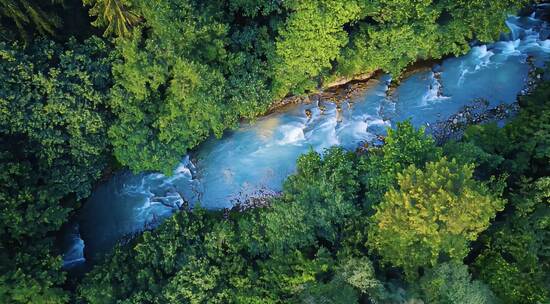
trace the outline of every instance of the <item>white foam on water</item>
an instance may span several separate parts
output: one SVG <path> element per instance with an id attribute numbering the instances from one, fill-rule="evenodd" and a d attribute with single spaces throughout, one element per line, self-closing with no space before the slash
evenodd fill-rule
<path id="1" fill-rule="evenodd" d="M 68 237 L 70 238 L 69 242 L 70 244 L 69 248 L 64 252 L 63 257 L 63 268 L 68 269 L 81 264 L 85 262 L 86 260 L 84 256 L 84 251 L 85 245 L 84 241 L 80 236 L 79 231 L 79 227 L 80 226 L 76 225 L 72 227 L 71 231 Z"/>
<path id="2" fill-rule="evenodd" d="M 189 178 L 192 178 L 192 171 L 194 167 L 190 160 L 190 159 L 189 155 L 186 155 L 180 164 L 175 168 L 174 173 L 174 177 L 178 178 L 182 176 L 182 175 Z"/>
<path id="3" fill-rule="evenodd" d="M 491 63 L 491 58 L 496 54 L 488 49 L 487 45 L 480 45 L 472 48 L 470 52 L 466 55 L 465 60 L 461 62 L 461 68 L 462 72 L 458 80 L 458 86 L 463 85 L 464 81 L 468 74 L 474 73 L 486 67 Z"/>
<path id="4" fill-rule="evenodd" d="M 419 107 L 425 107 L 438 102 L 449 99 L 451 97 L 445 96 L 442 93 L 442 85 L 440 81 L 435 77 L 435 73 L 433 72 L 430 74 L 430 78 L 431 82 L 427 91 L 422 98 Z"/>
<path id="5" fill-rule="evenodd" d="M 319 126 L 315 131 L 320 134 L 322 139 L 317 145 L 319 146 L 315 150 L 319 152 L 329 147 L 340 144 L 340 140 L 337 134 L 338 120 L 336 113 L 331 113 L 329 117 L 322 123 Z"/>
<path id="6" fill-rule="evenodd" d="M 301 142 L 305 141 L 305 137 L 304 132 L 305 125 L 297 123 L 295 124 L 289 124 L 281 126 L 279 131 L 283 134 L 283 138 L 277 141 L 277 145 L 298 144 Z"/>
<path id="7" fill-rule="evenodd" d="M 512 55 L 519 55 L 522 53 L 519 49 L 521 43 L 521 39 L 515 39 L 517 40 L 499 42 L 495 44 L 495 49 L 499 50 L 501 54 Z"/>
<path id="8" fill-rule="evenodd" d="M 515 40 L 520 38 L 520 33 L 522 32 L 522 28 L 517 25 L 519 18 L 520 17 L 514 16 L 510 16 L 506 22 L 506 24 L 510 31 L 511 40 Z"/>
<path id="9" fill-rule="evenodd" d="M 548 39 L 541 41 L 539 44 L 539 45 L 543 51 L 548 52 L 550 52 L 550 39 Z"/>

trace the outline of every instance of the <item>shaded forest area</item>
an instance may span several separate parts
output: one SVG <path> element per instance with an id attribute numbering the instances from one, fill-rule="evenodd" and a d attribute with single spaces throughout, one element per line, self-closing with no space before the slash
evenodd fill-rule
<path id="1" fill-rule="evenodd" d="M 384 147 L 359 157 L 334 147 L 323 156 L 311 153 L 298 159 L 298 172 L 287 180 L 283 195 L 270 203 L 270 207 L 232 214 L 227 220 L 215 212 L 200 210 L 178 213 L 153 232 L 146 232 L 128 245 L 119 247 L 80 282 L 61 270 L 62 261 L 55 240 L 59 229 L 89 195 L 95 183 L 107 172 L 124 166 L 136 172 L 153 170 L 169 173 L 184 154 L 212 135 L 220 136 L 244 119 L 255 119 L 284 96 L 306 94 L 336 79 L 379 70 L 398 75 L 416 60 L 466 54 L 472 42 L 490 42 L 506 31 L 505 18 L 533 4 L 526 0 L 314 0 L 310 1 L 246 0 L 92 0 L 76 1 L 0 0 L 0 271 L 0 303 L 272 303 L 291 302 L 320 303 L 391 303 L 423 300 L 428 303 L 490 303 L 498 298 L 505 303 L 548 303 L 549 190 L 550 119 L 547 82 L 521 101 L 521 114 L 504 128 L 488 125 L 472 127 L 462 140 L 437 147 L 432 140 L 406 122 L 390 134 Z"/>

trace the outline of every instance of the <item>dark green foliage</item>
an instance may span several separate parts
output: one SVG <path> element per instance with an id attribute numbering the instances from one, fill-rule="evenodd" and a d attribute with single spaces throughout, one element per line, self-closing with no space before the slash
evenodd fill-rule
<path id="1" fill-rule="evenodd" d="M 453 303 L 484 304 L 499 303 L 489 288 L 479 281 L 472 281 L 471 276 L 468 271 L 468 267 L 459 262 L 441 263 L 433 269 L 429 270 L 419 283 L 423 299 L 428 303 L 455 304 Z"/>
<path id="2" fill-rule="evenodd" d="M 200 210 L 178 213 L 154 230 L 144 233 L 126 245 L 118 246 L 78 284 L 76 293 L 61 288 L 66 280 L 53 238 L 111 161 L 111 157 L 135 171 L 158 170 L 169 174 L 183 155 L 212 135 L 220 136 L 243 118 L 252 119 L 265 112 L 272 103 L 289 94 L 305 94 L 340 77 L 382 70 L 392 72 L 396 78 L 413 61 L 466 53 L 473 38 L 483 42 L 494 40 L 504 29 L 504 18 L 526 4 L 527 0 L 392 0 L 358 1 L 316 0 L 312 1 L 206 0 L 85 0 L 96 25 L 108 36 L 116 36 L 114 50 L 96 36 L 81 43 L 72 39 L 64 44 L 40 39 L 26 45 L 4 41 L 16 30 L 30 42 L 33 34 L 52 35 L 60 23 L 60 2 L 21 0 L 0 0 L 0 78 L 0 303 L 12 303 L 244 303 L 393 303 L 411 300 L 414 292 L 429 303 L 490 303 L 492 293 L 477 280 L 483 280 L 506 303 L 548 303 L 549 270 L 548 249 L 548 183 L 550 147 L 549 83 L 543 84 L 534 94 L 521 100 L 522 109 L 517 118 L 502 129 L 490 124 L 469 129 L 463 140 L 438 148 L 430 137 L 406 122 L 389 131 L 385 146 L 361 157 L 334 147 L 322 155 L 311 151 L 298 160 L 296 173 L 287 179 L 282 195 L 269 200 L 264 208 L 228 214 Z M 478 241 L 468 259 L 476 281 L 459 262 L 441 263 L 450 259 L 461 260 L 504 202 L 486 182 L 494 175 L 509 178 L 505 195 L 510 203 Z M 419 284 L 406 285 L 403 269 L 420 277 Z"/>
<path id="3" fill-rule="evenodd" d="M 350 286 L 342 282 L 336 281 L 332 281 L 328 283 L 318 283 L 304 286 L 304 289 L 298 298 L 300 303 L 314 304 L 318 303 L 327 304 L 331 303 L 338 304 L 348 304 L 359 303 L 357 292 Z"/>
<path id="4" fill-rule="evenodd" d="M 281 1 L 277 0 L 228 0 L 231 11 L 236 12 L 242 12 L 243 15 L 250 17 L 255 17 L 259 15 L 266 16 L 274 12 L 281 12 Z"/>
<path id="5" fill-rule="evenodd" d="M 41 35 L 54 35 L 56 30 L 61 24 L 61 20 L 53 11 L 58 4 L 63 1 L 57 0 L 2 0 L 0 3 L 0 20 L 3 21 L 0 27 L 9 26 L 9 22 L 5 22 L 8 20 L 13 24 L 18 31 L 20 36 L 23 36 L 26 40 L 30 40 L 29 36 L 32 32 L 33 28 Z"/>
<path id="6" fill-rule="evenodd" d="M 549 243 L 548 226 L 550 212 L 548 175 L 550 171 L 550 144 L 549 140 L 550 110 L 549 100 L 550 88 L 548 82 L 544 82 L 531 95 L 520 98 L 521 107 L 519 115 L 503 128 L 499 128 L 495 125 L 476 126 L 467 130 L 463 145 L 476 147 L 477 154 L 472 157 L 481 165 L 478 170 L 482 174 L 502 174 L 508 177 L 508 208 L 501 218 L 480 240 L 485 247 L 475 261 L 475 269 L 478 274 L 505 303 L 543 303 L 549 300 L 548 287 L 550 283 L 548 275 L 550 260 L 546 249 Z"/>
<path id="7" fill-rule="evenodd" d="M 256 217 L 244 218 L 239 221 L 243 234 L 248 230 L 248 236 L 244 235 L 251 252 L 258 253 L 291 249 L 313 245 L 318 239 L 335 245 L 342 240 L 347 220 L 356 216 L 357 210 L 355 202 L 358 196 L 359 185 L 355 178 L 357 171 L 354 167 L 354 158 L 351 154 L 339 149 L 334 148 L 327 151 L 323 159 L 318 153 L 311 152 L 300 157 L 297 163 L 297 174 L 289 177 L 284 186 L 284 194 L 267 210 Z"/>
<path id="8" fill-rule="evenodd" d="M 435 146 L 435 142 L 432 137 L 424 135 L 424 129 L 415 130 L 410 121 L 398 123 L 396 130 L 388 130 L 388 134 L 385 145 L 379 150 L 376 150 L 360 161 L 361 180 L 365 187 L 365 206 L 370 206 L 375 203 L 380 201 L 385 192 L 391 187 L 396 185 L 396 180 L 397 174 L 410 165 L 415 165 L 421 168 L 428 161 L 438 160 L 441 156 L 441 149 Z"/>
<path id="9" fill-rule="evenodd" d="M 470 141 L 463 141 L 459 142 L 455 141 L 449 141 L 443 146 L 444 154 L 447 155 L 451 158 L 456 159 L 458 163 L 466 164 L 470 163 L 476 166 L 475 174 L 487 179 L 496 172 L 498 168 L 503 161 L 503 157 L 498 154 L 493 154 L 485 151 L 484 149 Z M 492 127 L 490 128 L 494 130 L 498 130 L 498 128 L 493 129 Z M 486 129 L 490 129 L 487 125 Z"/>
<path id="10" fill-rule="evenodd" d="M 66 301 L 67 296 L 54 287 L 64 281 L 64 274 L 59 271 L 61 259 L 51 248 L 53 239 L 51 233 L 57 231 L 66 220 L 69 213 L 76 205 L 76 200 L 86 197 L 108 161 L 106 152 L 108 145 L 106 134 L 110 117 L 105 108 L 106 92 L 110 85 L 110 61 L 107 47 L 100 39 L 91 39 L 82 44 L 72 41 L 63 46 L 46 40 L 39 40 L 25 50 L 17 44 L 0 43 L 0 75 L 3 84 L 0 97 L 0 207 L 2 211 L 0 215 L 0 265 L 2 286 L 0 296 L 4 303 L 58 303 Z"/>
<path id="11" fill-rule="evenodd" d="M 297 162 L 297 174 L 288 178 L 284 187 L 283 203 L 274 205 L 276 217 L 266 217 L 266 231 L 270 239 L 285 243 L 295 243 L 295 246 L 307 244 L 307 238 L 321 239 L 334 244 L 341 238 L 343 224 L 347 218 L 353 215 L 356 209 L 355 202 L 358 196 L 359 184 L 357 180 L 357 173 L 352 155 L 340 149 L 334 148 L 327 151 L 322 160 L 319 154 L 311 152 L 299 158 Z M 302 240 L 279 240 L 284 230 L 294 236 L 303 235 Z M 278 224 L 279 219 L 285 219 Z M 286 228 L 281 230 L 283 224 Z M 305 230 L 299 226 L 304 225 Z"/>
<path id="12" fill-rule="evenodd" d="M 166 278 L 174 276 L 173 280 L 178 280 L 178 271 L 184 273 L 185 269 L 180 270 L 182 263 L 192 268 L 195 262 L 200 267 L 200 260 L 196 260 L 198 256 L 204 249 L 202 242 L 207 229 L 203 212 L 180 213 L 169 219 L 153 233 L 147 231 L 140 237 L 141 242 L 132 246 L 132 248 L 116 247 L 111 257 L 104 267 L 93 272 L 89 275 L 87 280 L 92 281 L 99 279 L 93 289 L 91 288 L 81 290 L 81 295 L 88 303 L 112 303 L 119 299 L 131 299 L 135 302 L 150 300 L 163 289 L 163 285 L 167 283 Z M 115 273 L 110 273 L 113 268 L 122 270 Z M 187 269 L 198 273 L 199 269 Z M 185 261 L 188 255 L 192 260 Z M 108 278 L 108 281 L 102 280 L 101 277 Z"/>
<path id="13" fill-rule="evenodd" d="M 550 178 L 546 177 L 533 182 L 524 181 L 519 191 L 511 195 L 511 203 L 514 208 L 513 212 L 502 224 L 495 226 L 490 235 L 483 239 L 487 244 L 487 249 L 478 257 L 475 265 L 481 279 L 485 281 L 505 303 L 544 303 L 550 301 L 550 294 L 548 288 L 550 284 L 550 256 L 547 249 L 550 244 Z"/>
<path id="14" fill-rule="evenodd" d="M 0 113 L 2 117 L 0 124 L 4 148 L 12 151 L 14 157 L 31 161 L 35 159 L 42 171 L 37 174 L 43 181 L 51 184 L 48 191 L 60 194 L 53 199 L 58 199 L 71 192 L 76 194 L 77 199 L 88 196 L 90 189 L 90 181 L 96 179 L 106 162 L 105 152 L 108 143 L 105 137 L 109 116 L 105 110 L 106 91 L 111 85 L 109 50 L 100 39 L 90 39 L 84 45 L 72 40 L 64 47 L 45 40 L 41 40 L 25 51 L 15 45 L 0 44 L 2 48 L 2 58 L 1 73 L 4 85 L 0 94 Z"/>

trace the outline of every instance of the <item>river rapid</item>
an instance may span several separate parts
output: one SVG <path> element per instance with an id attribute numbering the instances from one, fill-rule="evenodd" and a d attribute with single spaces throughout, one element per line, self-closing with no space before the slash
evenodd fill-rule
<path id="1" fill-rule="evenodd" d="M 390 76 L 384 75 L 370 82 L 367 90 L 359 97 L 349 100 L 341 100 L 339 109 L 335 104 L 314 102 L 289 106 L 280 111 L 261 118 L 255 122 L 242 124 L 238 129 L 225 134 L 222 139 L 211 139 L 204 143 L 190 156 L 184 156 L 171 177 L 156 173 L 133 174 L 127 171 L 116 173 L 106 182 L 98 186 L 68 227 L 64 239 L 64 267 L 69 269 L 108 252 L 122 237 L 153 227 L 178 210 L 185 200 L 192 205 L 200 201 L 201 206 L 210 209 L 230 208 L 243 197 L 280 191 L 285 178 L 295 170 L 295 162 L 299 155 L 312 150 L 320 152 L 334 144 L 352 150 L 364 142 L 376 143 L 377 136 L 385 134 L 387 128 L 394 127 L 396 123 L 408 119 L 417 127 L 430 125 L 446 119 L 477 98 L 487 99 L 490 107 L 515 102 L 518 95 L 525 88 L 530 68 L 527 58 L 532 57 L 536 66 L 542 67 L 550 56 L 549 26 L 533 16 L 527 17 L 511 17 L 506 21 L 511 33 L 502 35 L 502 40 L 493 44 L 475 46 L 464 56 L 448 59 L 428 70 L 416 72 L 406 78 L 388 95 Z M 309 117 L 304 113 L 312 111 Z"/>

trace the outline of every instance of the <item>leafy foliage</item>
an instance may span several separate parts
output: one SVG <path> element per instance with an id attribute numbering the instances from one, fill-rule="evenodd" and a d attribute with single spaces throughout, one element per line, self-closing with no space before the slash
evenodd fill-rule
<path id="1" fill-rule="evenodd" d="M 97 27 L 105 28 L 104 36 L 108 36 L 112 35 L 121 37 L 125 37 L 130 35 L 132 27 L 136 25 L 139 22 L 140 18 L 131 8 L 131 1 L 127 0 L 83 0 L 83 4 L 91 7 L 89 12 L 91 16 L 95 16 L 96 20 L 92 24 Z"/>
<path id="2" fill-rule="evenodd" d="M 370 231 L 370 244 L 386 261 L 403 268 L 411 279 L 417 276 L 418 267 L 433 266 L 447 257 L 453 260 L 462 260 L 468 252 L 469 242 L 475 240 L 480 232 L 486 229 L 496 212 L 503 209 L 504 202 L 492 195 L 486 187 L 473 179 L 473 166 L 458 164 L 455 160 L 449 161 L 445 157 L 436 162 L 427 163 L 424 171 L 412 165 L 397 176 L 399 188 L 391 188 L 385 195 L 381 203 L 375 207 L 376 213 L 372 218 L 373 224 Z"/>
<path id="3" fill-rule="evenodd" d="M 359 1 L 346 1 L 320 0 L 318 1 L 285 1 L 284 6 L 291 12 L 284 25 L 280 28 L 272 64 L 274 71 L 274 96 L 283 97 L 291 90 L 295 93 L 302 93 L 306 90 L 314 88 L 315 84 L 312 80 L 319 76 L 322 72 L 331 69 L 331 63 L 338 55 L 340 50 L 347 42 L 347 34 L 343 29 L 344 25 L 357 19 L 361 10 Z M 288 71 L 296 71 L 289 74 Z"/>
<path id="4" fill-rule="evenodd" d="M 385 140 L 385 144 L 379 151 L 375 151 L 360 161 L 361 178 L 365 186 L 365 205 L 370 206 L 375 203 L 379 202 L 386 191 L 396 185 L 396 181 L 397 174 L 410 165 L 415 165 L 421 168 L 428 161 L 433 161 L 437 159 L 441 156 L 441 149 L 435 146 L 435 141 L 430 137 L 425 135 L 423 128 L 415 130 L 410 121 L 406 121 L 397 124 L 396 130 L 388 130 L 388 135 Z"/>
<path id="5" fill-rule="evenodd" d="M 167 1 L 160 5 L 144 1 L 136 4 L 146 21 L 147 30 L 136 30 L 129 40 L 119 40 L 118 49 L 122 55 L 122 60 L 113 67 L 115 85 L 112 90 L 111 106 L 119 119 L 109 132 L 117 159 L 135 171 L 160 170 L 168 173 L 186 152 L 200 143 L 212 133 L 220 137 L 226 127 L 234 125 L 240 116 L 253 117 L 265 109 L 269 96 L 264 83 L 258 80 L 262 73 L 253 67 L 249 70 L 235 67 L 235 73 L 225 73 L 233 64 L 246 65 L 248 59 L 239 55 L 229 54 L 225 48 L 228 27 L 209 16 L 198 14 L 192 5 L 184 1 Z"/>
<path id="6" fill-rule="evenodd" d="M 441 150 L 428 135 L 406 122 L 389 131 L 385 146 L 362 157 L 335 147 L 322 154 L 311 152 L 298 159 L 297 172 L 286 180 L 282 195 L 272 198 L 265 208 L 224 214 L 197 208 L 192 212 L 179 212 L 153 231 L 145 232 L 128 244 L 118 246 L 80 282 L 68 286 L 54 241 L 57 232 L 107 167 L 114 165 L 111 157 L 135 171 L 157 170 L 169 173 L 182 156 L 212 135 L 219 136 L 244 118 L 253 119 L 266 111 L 272 102 L 291 94 L 305 94 L 335 79 L 378 70 L 391 72 L 396 80 L 403 69 L 414 61 L 466 53 L 473 38 L 483 42 L 497 39 L 507 15 L 521 8 L 528 0 L 411 0 L 340 1 L 212 0 L 84 0 L 95 26 L 104 29 L 104 36 L 114 36 L 115 49 L 100 38 L 59 43 L 43 39 L 30 40 L 32 34 L 53 35 L 67 13 L 58 1 L 0 0 L 0 75 L 3 84 L 0 96 L 0 303 L 297 303 L 414 303 L 415 290 L 425 301 L 443 303 L 490 303 L 493 294 L 457 261 L 466 257 L 471 242 L 478 239 L 468 258 L 476 278 L 483 279 L 505 303 L 548 302 L 548 207 L 549 139 L 548 82 L 521 101 L 522 109 L 517 118 L 502 129 L 490 124 L 469 129 L 462 141 L 450 143 Z M 487 181 L 494 175 L 509 177 L 505 196 L 511 203 L 499 215 L 495 223 L 478 238 L 505 203 Z M 11 30 L 18 30 L 28 43 L 8 42 Z M 402 268 L 410 278 L 419 276 L 419 285 L 404 282 Z M 64 29 L 73 25 L 69 17 Z"/>
<path id="7" fill-rule="evenodd" d="M 424 298 L 427 303 L 436 303 L 447 304 L 458 303 L 483 304 L 496 303 L 497 300 L 490 289 L 479 281 L 472 281 L 467 267 L 461 263 L 457 262 L 448 262 L 437 265 L 435 269 L 431 269 L 422 279 L 419 284 Z"/>
<path id="8" fill-rule="evenodd" d="M 56 0 L 41 1 L 31 0 L 2 0 L 0 3 L 0 17 L 10 20 L 15 26 L 19 32 L 20 35 L 29 40 L 30 25 L 34 26 L 37 32 L 43 35 L 54 35 L 55 31 L 61 24 L 61 20 L 56 14 L 52 12 L 54 4 L 57 4 L 62 1 Z"/>
<path id="9" fill-rule="evenodd" d="M 367 22 L 361 21 L 352 33 L 349 45 L 342 50 L 342 55 L 338 59 L 337 73 L 344 75 L 352 75 L 382 69 L 398 76 L 405 67 L 418 59 L 439 58 L 449 54 L 458 55 L 466 53 L 469 49 L 468 41 L 475 38 L 485 42 L 497 39 L 500 33 L 507 30 L 505 26 L 501 21 L 506 15 L 521 8 L 528 1 L 505 1 L 491 0 L 469 1 L 456 1 L 448 0 L 444 1 L 422 0 L 412 1 L 400 0 L 380 1 L 371 1 L 364 10 Z"/>
<path id="10" fill-rule="evenodd" d="M 544 303 L 550 299 L 550 295 L 547 287 L 550 282 L 550 260 L 547 250 L 550 239 L 549 227 L 550 221 L 550 179 L 546 177 L 540 179 L 533 183 L 523 182 L 521 190 L 512 195 L 512 204 L 515 210 L 503 225 L 497 226 L 487 241 L 487 249 L 478 257 L 475 265 L 481 278 L 488 283 L 498 296 L 507 303 Z"/>
<path id="11" fill-rule="evenodd" d="M 61 259 L 51 248 L 53 241 L 51 233 L 57 231 L 66 220 L 70 210 L 76 206 L 76 200 L 86 197 L 108 161 L 106 152 L 108 148 L 106 134 L 110 116 L 105 109 L 106 90 L 110 85 L 109 73 L 111 60 L 108 47 L 100 39 L 91 39 L 82 44 L 72 40 L 65 46 L 41 39 L 26 50 L 17 44 L 0 43 L 0 75 L 4 84 L 0 93 L 0 182 L 0 205 L 2 210 L 0 224 L 0 268 L 3 274 L 0 279 L 5 287 L 0 295 L 4 303 L 25 303 L 29 302 L 58 303 L 65 302 L 68 298 L 56 286 L 64 282 L 64 274 L 59 271 Z"/>

